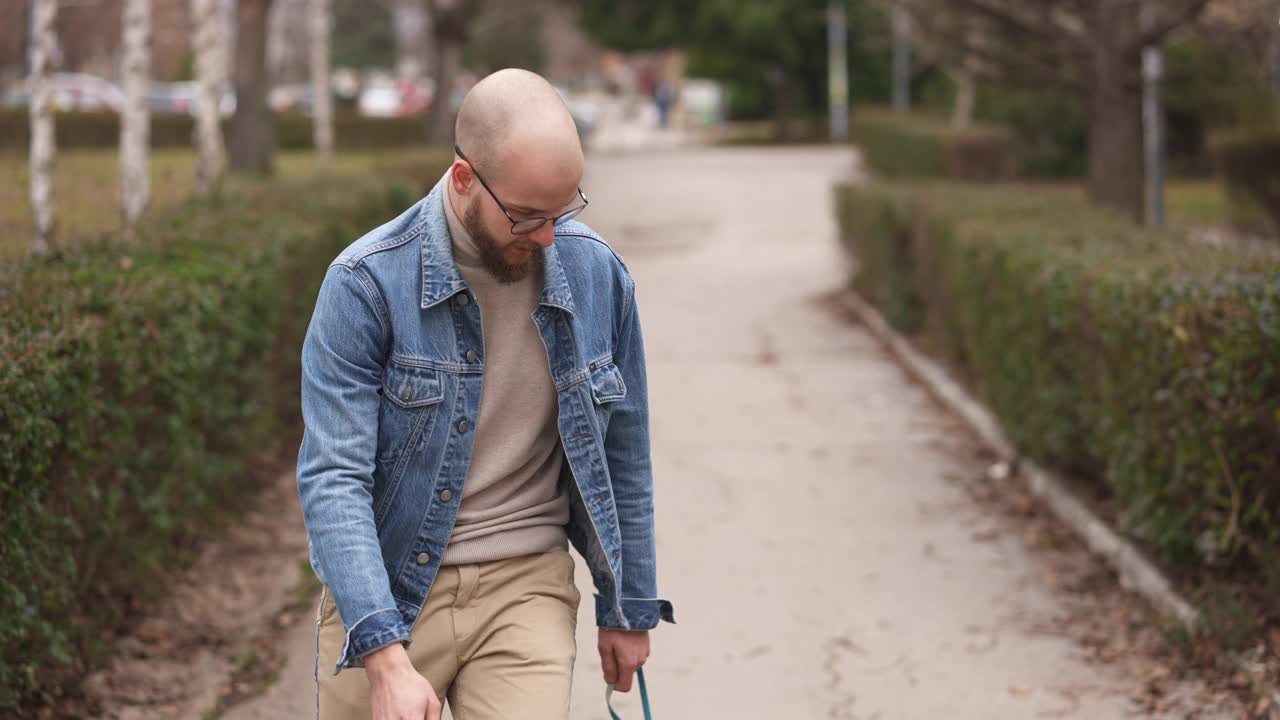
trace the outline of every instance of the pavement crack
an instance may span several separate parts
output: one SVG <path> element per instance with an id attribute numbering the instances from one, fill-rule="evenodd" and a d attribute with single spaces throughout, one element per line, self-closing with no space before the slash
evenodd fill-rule
<path id="1" fill-rule="evenodd" d="M 787 368 L 777 348 L 777 342 L 773 334 L 761 325 L 756 325 L 755 332 L 758 342 L 758 347 L 754 355 L 754 361 L 759 367 L 777 368 L 782 374 L 786 390 L 786 401 L 789 408 L 799 414 L 807 414 L 808 404 L 801 378 Z"/>
<path id="2" fill-rule="evenodd" d="M 758 327 L 756 332 L 759 345 L 755 357 L 756 363 L 761 366 L 770 367 L 774 367 L 780 364 L 780 358 L 778 353 L 772 336 L 768 331 Z"/>
<path id="3" fill-rule="evenodd" d="M 856 695 L 847 688 L 839 663 L 841 656 L 848 654 L 865 654 L 865 651 L 854 643 L 847 633 L 829 638 L 824 644 L 824 671 L 828 678 L 826 688 L 832 700 L 827 712 L 827 717 L 831 720 L 859 720 L 852 709 L 856 702 Z"/>

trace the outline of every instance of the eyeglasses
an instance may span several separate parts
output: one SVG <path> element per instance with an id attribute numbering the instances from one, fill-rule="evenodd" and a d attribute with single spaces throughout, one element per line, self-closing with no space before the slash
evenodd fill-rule
<path id="1" fill-rule="evenodd" d="M 496 195 L 458 145 L 454 145 L 455 154 L 471 166 L 472 171 L 481 184 L 496 202 L 512 224 L 512 233 L 517 235 L 528 234 L 537 230 L 549 221 L 558 226 L 572 219 L 578 215 L 586 208 L 588 201 L 580 187 L 576 190 L 582 201 L 581 205 L 572 208 L 552 218 L 548 217 L 515 218 L 508 209 Z"/>

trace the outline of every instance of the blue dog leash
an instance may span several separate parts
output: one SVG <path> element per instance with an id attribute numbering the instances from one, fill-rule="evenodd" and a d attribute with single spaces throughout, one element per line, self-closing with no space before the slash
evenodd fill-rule
<path id="1" fill-rule="evenodd" d="M 641 698 L 645 720 L 652 720 L 650 705 L 644 675 L 643 668 L 637 668 L 637 674 Z M 607 684 L 606 697 L 606 701 L 609 711 L 612 720 L 622 720 L 612 707 L 611 698 L 614 692 L 614 684 Z"/>

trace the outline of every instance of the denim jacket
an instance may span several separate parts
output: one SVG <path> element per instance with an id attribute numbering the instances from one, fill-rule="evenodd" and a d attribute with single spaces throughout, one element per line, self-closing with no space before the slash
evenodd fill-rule
<path id="1" fill-rule="evenodd" d="M 301 398 L 305 427 L 296 470 L 313 569 L 333 595 L 347 633 L 334 673 L 363 665 L 364 655 L 397 641 L 408 644 L 454 527 L 470 460 L 485 367 L 480 308 L 455 265 L 443 202 L 444 179 L 423 200 L 346 248 L 327 269 L 303 346 Z M 661 620 L 674 622 L 672 604 L 657 597 L 653 499 L 644 350 L 633 281 L 621 259 L 587 225 L 571 221 L 557 228 L 553 245 L 544 251 L 545 283 L 533 319 L 542 337 L 558 398 L 558 423 L 571 499 L 568 539 L 587 562 L 595 587 L 595 616 L 599 627 L 629 630 L 652 629 Z"/>

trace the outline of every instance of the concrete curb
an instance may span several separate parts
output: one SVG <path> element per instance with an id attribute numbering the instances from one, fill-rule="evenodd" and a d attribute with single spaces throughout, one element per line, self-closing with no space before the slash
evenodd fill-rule
<path id="1" fill-rule="evenodd" d="M 1113 530 L 1070 492 L 1057 476 L 1018 454 L 1003 432 L 994 416 L 958 383 L 950 378 L 941 366 L 918 351 L 885 322 L 878 311 L 851 290 L 838 295 L 841 304 L 856 315 L 863 323 L 916 379 L 947 408 L 962 419 L 981 440 L 1022 473 L 1032 493 L 1039 498 L 1084 541 L 1091 551 L 1105 560 L 1117 573 L 1123 587 L 1138 593 L 1162 614 L 1176 619 L 1191 631 L 1198 622 L 1199 612 L 1175 591 L 1166 577 L 1130 543 Z"/>

